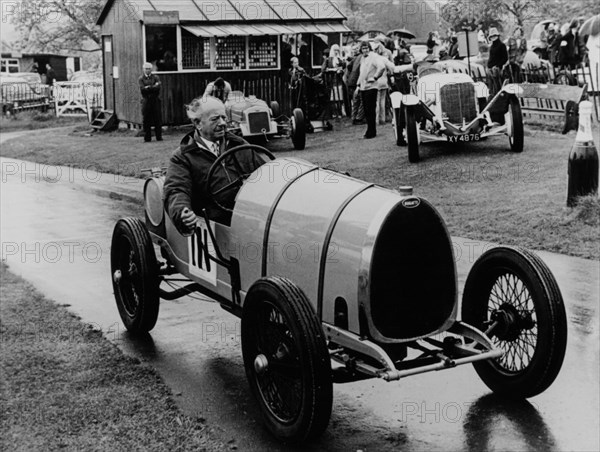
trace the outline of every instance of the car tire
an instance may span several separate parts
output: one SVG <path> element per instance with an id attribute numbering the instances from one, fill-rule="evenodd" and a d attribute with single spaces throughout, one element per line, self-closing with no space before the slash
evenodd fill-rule
<path id="1" fill-rule="evenodd" d="M 276 119 L 281 115 L 281 111 L 279 103 L 276 101 L 271 101 L 270 103 L 270 107 L 272 115 L 272 119 Z"/>
<path id="2" fill-rule="evenodd" d="M 413 163 L 417 163 L 420 159 L 419 154 L 419 132 L 415 116 L 414 110 L 411 108 L 405 108 L 406 122 L 406 139 L 408 151 L 408 156 L 409 162 Z"/>
<path id="3" fill-rule="evenodd" d="M 554 381 L 563 363 L 567 340 L 567 322 L 563 300 L 556 281 L 548 268 L 538 256 L 525 249 L 510 247 L 499 247 L 485 252 L 475 263 L 467 278 L 463 294 L 462 307 L 462 321 L 485 331 L 491 323 L 498 322 L 490 333 L 492 344 L 504 352 L 502 356 L 494 360 L 474 362 L 474 367 L 485 384 L 495 392 L 509 398 L 520 399 L 534 396 L 544 391 Z"/>
<path id="4" fill-rule="evenodd" d="M 304 115 L 301 109 L 295 107 L 291 120 L 291 137 L 293 145 L 296 150 L 301 150 L 305 149 L 306 137 L 306 128 L 305 124 Z"/>
<path id="5" fill-rule="evenodd" d="M 575 86 L 577 85 L 577 81 L 575 77 L 570 73 L 565 70 L 561 70 L 556 76 L 554 80 L 554 84 L 571 86 Z"/>
<path id="6" fill-rule="evenodd" d="M 396 146 L 406 146 L 406 141 L 404 137 L 404 129 L 400 120 L 402 112 L 402 108 L 395 108 L 393 111 L 394 119 L 393 117 L 394 127 L 394 132 L 396 140 Z"/>
<path id="7" fill-rule="evenodd" d="M 259 404 L 266 427 L 276 438 L 288 442 L 302 442 L 317 437 L 326 429 L 331 415 L 333 392 L 331 363 L 321 325 L 313 307 L 304 293 L 290 280 L 279 277 L 268 277 L 259 280 L 252 285 L 244 301 L 241 328 L 242 350 L 246 374 L 253 394 Z"/>
<path id="8" fill-rule="evenodd" d="M 522 112 L 519 100 L 515 97 L 511 97 L 509 101 L 508 111 L 506 116 L 505 123 L 507 123 L 509 130 L 508 135 L 511 151 L 518 153 L 522 153 L 524 146 L 524 132 Z"/>
<path id="9" fill-rule="evenodd" d="M 114 294 L 120 316 L 127 330 L 133 333 L 146 333 L 154 328 L 158 316 L 160 300 L 158 266 L 154 248 L 145 224 L 139 218 L 121 218 L 114 227 L 111 245 L 111 271 Z"/>

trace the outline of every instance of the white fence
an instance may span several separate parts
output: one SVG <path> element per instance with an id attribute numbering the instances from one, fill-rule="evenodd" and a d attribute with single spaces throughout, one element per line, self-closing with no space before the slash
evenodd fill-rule
<path id="1" fill-rule="evenodd" d="M 104 108 L 103 101 L 103 88 L 101 84 L 93 82 L 55 82 L 52 91 L 55 106 L 56 116 L 70 116 L 87 115 L 89 121 L 91 121 L 93 112 Z"/>

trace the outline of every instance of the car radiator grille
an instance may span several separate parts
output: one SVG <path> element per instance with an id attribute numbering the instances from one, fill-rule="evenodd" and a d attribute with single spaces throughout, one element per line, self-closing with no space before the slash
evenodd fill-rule
<path id="1" fill-rule="evenodd" d="M 248 121 L 250 133 L 262 133 L 263 129 L 267 132 L 271 131 L 270 130 L 269 115 L 266 111 L 261 111 L 257 112 L 252 112 L 248 114 Z"/>
<path id="2" fill-rule="evenodd" d="M 451 123 L 456 123 L 469 122 L 475 118 L 477 114 L 476 107 L 475 88 L 472 83 L 452 83 L 441 87 L 440 91 L 442 111 L 443 118 Z"/>

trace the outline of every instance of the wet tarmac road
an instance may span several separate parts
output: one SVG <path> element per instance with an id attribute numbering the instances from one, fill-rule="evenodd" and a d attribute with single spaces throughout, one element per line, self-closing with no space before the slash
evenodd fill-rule
<path id="1" fill-rule="evenodd" d="M 2 182 L 0 189 L 2 254 L 12 271 L 25 277 L 50 298 L 65 304 L 85 322 L 93 324 L 124 351 L 148 362 L 162 375 L 186 413 L 204 418 L 222 440 L 231 441 L 241 450 L 290 450 L 271 439 L 261 426 L 259 413 L 249 393 L 241 357 L 239 320 L 222 310 L 217 304 L 188 298 L 162 303 L 157 327 L 145 338 L 136 340 L 123 331 L 114 301 L 110 279 L 109 246 L 114 223 L 120 216 L 141 215 L 141 207 L 84 192 L 64 172 L 58 179 L 55 169 L 20 165 L 17 172 L 2 159 Z M 564 365 L 555 383 L 543 394 L 522 403 L 508 403 L 493 396 L 469 366 L 412 377 L 393 383 L 371 380 L 335 386 L 333 414 L 328 430 L 310 449 L 327 451 L 446 450 L 599 450 L 599 274 L 599 262 L 540 253 L 556 276 L 565 300 L 569 322 L 569 342 Z M 486 244 L 480 242 L 454 239 L 461 289 L 468 270 Z M 94 185 L 96 176 L 88 173 L 86 182 Z"/>

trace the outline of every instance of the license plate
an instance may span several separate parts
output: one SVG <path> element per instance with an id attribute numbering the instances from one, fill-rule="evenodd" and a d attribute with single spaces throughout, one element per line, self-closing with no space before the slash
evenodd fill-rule
<path id="1" fill-rule="evenodd" d="M 464 142 L 475 141 L 479 141 L 481 137 L 480 134 L 476 133 L 478 134 L 469 134 L 454 136 L 447 136 L 447 141 L 452 142 Z"/>

